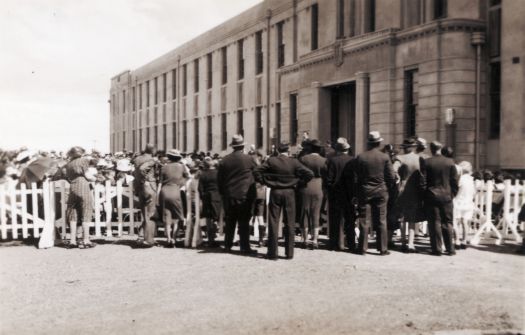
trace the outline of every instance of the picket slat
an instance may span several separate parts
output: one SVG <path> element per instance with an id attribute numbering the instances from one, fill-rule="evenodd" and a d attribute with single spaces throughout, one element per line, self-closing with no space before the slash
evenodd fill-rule
<path id="1" fill-rule="evenodd" d="M 135 216 L 134 199 L 134 194 L 132 182 L 128 187 L 129 204 L 130 208 L 129 213 L 129 233 L 130 235 L 134 235 L 135 231 L 134 214 Z"/>
<path id="2" fill-rule="evenodd" d="M 122 180 L 118 180 L 116 187 L 117 205 L 117 209 L 118 229 L 118 235 L 120 238 L 123 234 L 123 224 L 122 199 L 123 193 Z"/>
<path id="3" fill-rule="evenodd" d="M 100 189 L 99 185 L 95 185 L 94 190 L 94 215 L 95 229 L 95 233 L 96 237 L 101 237 L 101 233 L 100 226 L 101 222 L 100 217 L 101 212 L 100 208 L 101 204 L 100 197 Z"/>
<path id="4" fill-rule="evenodd" d="M 61 235 L 62 239 L 66 239 L 67 229 L 67 222 L 68 218 L 66 216 L 66 212 L 67 204 L 66 199 L 68 195 L 66 192 L 66 188 L 69 184 L 68 185 L 65 181 L 61 181 L 59 185 L 60 185 L 60 190 L 61 198 L 60 196 L 61 204 L 61 216 L 62 220 L 61 225 Z"/>
<path id="5" fill-rule="evenodd" d="M 33 214 L 32 212 L 33 220 L 33 233 L 35 238 L 38 238 L 40 235 L 39 229 L 40 227 L 39 217 L 38 198 L 39 189 L 37 187 L 36 183 L 32 183 L 31 186 L 31 194 L 32 206 Z"/>
<path id="6" fill-rule="evenodd" d="M 28 228 L 27 207 L 27 192 L 26 185 L 27 184 L 23 183 L 21 185 L 21 189 L 20 193 L 21 197 L 21 208 L 22 228 L 22 235 L 24 239 L 28 238 Z"/>
<path id="7" fill-rule="evenodd" d="M 111 237 L 113 236 L 112 231 L 112 208 L 111 197 L 112 199 L 111 192 L 112 194 L 111 187 L 111 183 L 109 180 L 105 182 L 104 193 L 105 208 L 106 218 L 106 236 Z"/>
<path id="8" fill-rule="evenodd" d="M 17 189 L 13 188 L 9 190 L 9 195 L 11 211 L 11 230 L 13 239 L 17 239 L 18 237 L 18 227 L 17 206 L 17 201 L 16 197 Z"/>
<path id="9" fill-rule="evenodd" d="M 1 233 L 2 239 L 6 239 L 7 237 L 7 231 L 8 227 L 7 223 L 6 208 L 7 204 L 6 197 L 6 190 L 2 187 L 0 187 L 0 215 Z"/>

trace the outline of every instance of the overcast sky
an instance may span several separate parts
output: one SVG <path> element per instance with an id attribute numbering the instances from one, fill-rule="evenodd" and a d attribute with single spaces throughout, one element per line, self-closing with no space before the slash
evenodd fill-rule
<path id="1" fill-rule="evenodd" d="M 97 150 L 109 151 L 109 107 L 107 103 L 111 77 L 126 69 L 134 69 L 152 60 L 260 2 L 259 0 L 27 0 L 0 0 L 0 118 L 0 149 L 15 149 L 23 145 L 33 149 L 52 149 L 63 150 L 77 144 L 89 149 L 96 143 Z"/>

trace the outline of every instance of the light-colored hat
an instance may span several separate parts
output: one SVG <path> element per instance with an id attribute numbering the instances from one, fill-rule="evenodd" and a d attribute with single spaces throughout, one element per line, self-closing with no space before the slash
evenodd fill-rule
<path id="1" fill-rule="evenodd" d="M 371 131 L 368 136 L 368 143 L 375 143 L 382 142 L 383 140 L 383 138 L 381 136 L 380 132 L 376 131 Z"/>
<path id="2" fill-rule="evenodd" d="M 179 150 L 173 149 L 169 150 L 166 154 L 168 156 L 174 157 L 177 158 L 182 158 L 182 155 Z"/>
<path id="3" fill-rule="evenodd" d="M 209 168 L 214 167 L 218 164 L 218 162 L 210 157 L 205 157 L 203 162 L 205 166 L 205 167 Z"/>
<path id="4" fill-rule="evenodd" d="M 350 148 L 350 146 L 346 138 L 342 137 L 340 137 L 337 139 L 336 146 L 336 150 L 343 151 L 349 150 Z"/>
<path id="5" fill-rule="evenodd" d="M 35 154 L 29 150 L 25 150 L 21 152 L 16 156 L 15 160 L 18 162 L 24 161 L 26 159 L 30 158 Z"/>
<path id="6" fill-rule="evenodd" d="M 244 140 L 242 135 L 237 134 L 232 136 L 232 140 L 230 144 L 231 148 L 232 147 L 244 146 L 245 144 Z"/>
<path id="7" fill-rule="evenodd" d="M 122 159 L 117 162 L 116 170 L 122 172 L 127 172 L 131 171 L 132 168 L 129 159 Z"/>
<path id="8" fill-rule="evenodd" d="M 418 137 L 416 140 L 416 143 L 418 147 L 425 148 L 427 147 L 427 141 L 423 138 Z"/>

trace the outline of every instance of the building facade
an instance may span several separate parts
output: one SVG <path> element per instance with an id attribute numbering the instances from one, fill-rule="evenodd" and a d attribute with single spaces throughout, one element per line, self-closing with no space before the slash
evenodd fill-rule
<path id="1" fill-rule="evenodd" d="M 525 55 L 525 1 L 508 0 L 266 0 L 256 6 L 138 69 L 121 73 L 111 79 L 110 101 L 111 151 L 130 150 L 139 151 L 148 143 L 155 143 L 159 149 L 177 148 L 183 151 L 207 151 L 225 153 L 232 134 L 243 134 L 246 140 L 264 151 L 282 140 L 297 145 L 304 131 L 323 141 L 332 141 L 341 136 L 346 136 L 357 154 L 364 149 L 368 130 L 379 130 L 387 143 L 400 144 L 405 137 L 416 135 L 431 140 L 436 139 L 453 147 L 459 160 L 466 159 L 481 167 L 520 169 L 525 168 L 525 151 L 521 146 L 525 141 L 525 69 L 523 62 Z"/>

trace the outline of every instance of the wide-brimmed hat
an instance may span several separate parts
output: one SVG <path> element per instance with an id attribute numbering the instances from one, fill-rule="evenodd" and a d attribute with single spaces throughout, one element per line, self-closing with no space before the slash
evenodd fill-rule
<path id="1" fill-rule="evenodd" d="M 314 139 L 309 141 L 309 145 L 313 147 L 321 148 L 323 145 L 318 139 Z"/>
<path id="2" fill-rule="evenodd" d="M 182 155 L 179 150 L 174 149 L 170 149 L 166 154 L 168 156 L 176 158 L 182 158 Z"/>
<path id="3" fill-rule="evenodd" d="M 242 135 L 238 134 L 232 136 L 232 140 L 230 144 L 231 147 L 235 147 L 244 146 L 245 144 L 244 140 Z"/>
<path id="4" fill-rule="evenodd" d="M 350 145 L 347 140 L 347 139 L 343 137 L 339 137 L 336 142 L 335 149 L 339 151 L 345 151 L 350 149 Z"/>
<path id="5" fill-rule="evenodd" d="M 378 143 L 383 141 L 383 139 L 381 136 L 380 132 L 376 131 L 371 131 L 368 135 L 368 139 L 367 137 L 368 143 Z"/>
<path id="6" fill-rule="evenodd" d="M 29 150 L 26 150 L 22 151 L 17 155 L 15 159 L 17 162 L 21 162 L 32 157 L 35 154 L 31 151 Z"/>
<path id="7" fill-rule="evenodd" d="M 406 138 L 401 145 L 401 147 L 406 148 L 410 147 L 414 147 L 417 146 L 416 140 L 413 138 Z"/>
<path id="8" fill-rule="evenodd" d="M 122 172 L 128 172 L 132 170 L 131 164 L 129 159 L 122 159 L 118 161 L 116 166 L 116 170 Z"/>

